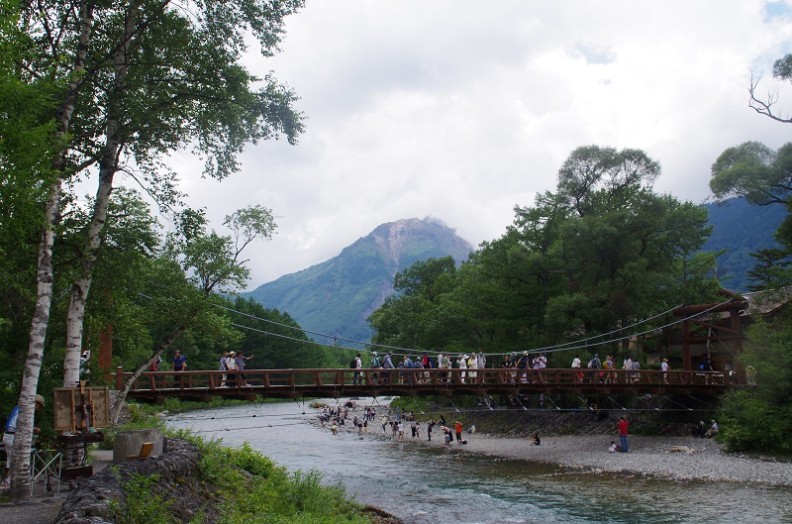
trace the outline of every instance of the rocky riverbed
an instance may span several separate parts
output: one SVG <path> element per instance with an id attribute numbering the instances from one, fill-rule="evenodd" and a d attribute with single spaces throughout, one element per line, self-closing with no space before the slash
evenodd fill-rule
<path id="1" fill-rule="evenodd" d="M 589 436 L 551 436 L 543 438 L 540 446 L 533 446 L 526 438 L 502 438 L 476 433 L 466 436 L 468 444 L 463 447 L 465 452 L 479 453 L 504 458 L 556 464 L 569 468 L 598 473 L 622 473 L 685 481 L 724 481 L 754 483 L 778 486 L 792 486 L 792 463 L 766 458 L 726 453 L 720 444 L 713 440 L 688 437 L 652 437 L 642 436 L 630 437 L 630 453 L 608 453 L 608 446 L 613 439 L 603 435 Z"/>
<path id="2" fill-rule="evenodd" d="M 465 431 L 466 445 L 450 444 L 452 452 L 477 453 L 504 459 L 521 460 L 558 465 L 567 468 L 593 473 L 640 475 L 682 481 L 721 481 L 792 487 L 792 462 L 758 455 L 728 453 L 716 440 L 683 436 L 690 431 L 684 424 L 676 427 L 677 434 L 662 436 L 630 436 L 630 453 L 608 453 L 611 440 L 619 441 L 615 426 L 616 420 L 592 417 L 585 413 L 555 414 L 551 412 L 526 414 L 497 411 L 459 414 L 467 428 L 474 426 L 487 428 L 470 433 Z M 426 442 L 426 415 L 420 415 L 423 439 L 410 439 L 410 422 L 404 422 L 405 440 L 419 445 L 444 446 L 442 432 L 436 426 L 432 442 Z M 375 420 L 370 423 L 367 435 L 371 438 L 391 439 L 390 428 L 383 434 L 380 424 L 381 416 L 391 411 L 386 407 L 378 407 Z M 638 424 L 643 430 L 653 423 L 660 432 L 668 425 L 652 422 L 647 416 Z M 532 432 L 540 429 L 543 433 L 540 446 L 533 445 L 530 436 Z M 362 410 L 356 406 L 348 411 L 349 419 L 362 416 Z M 344 431 L 358 431 L 348 422 L 338 428 Z M 575 435 L 558 434 L 575 430 L 583 432 Z"/>

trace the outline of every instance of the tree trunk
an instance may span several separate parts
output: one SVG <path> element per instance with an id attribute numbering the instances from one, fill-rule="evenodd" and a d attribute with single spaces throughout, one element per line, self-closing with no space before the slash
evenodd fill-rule
<path id="1" fill-rule="evenodd" d="M 60 201 L 61 183 L 60 179 L 56 179 L 50 186 L 50 193 L 45 212 L 45 225 L 40 238 L 37 274 L 37 298 L 32 320 L 29 347 L 22 380 L 19 402 L 19 413 L 12 452 L 11 494 L 13 501 L 30 498 L 31 483 L 30 474 L 30 452 L 32 444 L 35 410 L 35 396 L 37 391 L 51 307 L 53 278 L 52 261 L 52 250 L 54 242 L 54 226 L 57 222 Z"/>
<path id="2" fill-rule="evenodd" d="M 31 325 L 29 347 L 22 380 L 19 402 L 20 409 L 12 452 L 11 496 L 14 501 L 29 499 L 31 494 L 30 462 L 35 412 L 35 395 L 37 391 L 52 302 L 53 272 L 52 255 L 55 233 L 55 226 L 58 222 L 62 182 L 59 177 L 66 164 L 66 145 L 53 159 L 53 171 L 56 178 L 50 184 L 49 196 L 45 209 L 37 263 L 37 298 Z M 92 26 L 92 6 L 88 0 L 80 2 L 79 17 L 80 36 L 76 51 L 74 68 L 65 99 L 57 114 L 56 139 L 65 137 L 70 125 L 77 97 L 79 77 L 84 70 Z"/>
<path id="3" fill-rule="evenodd" d="M 84 317 L 94 269 L 102 241 L 102 233 L 106 224 L 109 201 L 113 188 L 114 176 L 118 168 L 118 156 L 121 149 L 119 131 L 119 118 L 117 105 L 111 102 L 105 129 L 105 142 L 99 167 L 99 181 L 91 221 L 87 230 L 85 249 L 82 256 L 80 278 L 73 284 L 67 318 L 66 348 L 64 360 L 63 387 L 73 387 L 80 381 L 80 358 L 82 351 Z M 133 36 L 137 33 L 138 7 L 134 4 L 129 10 L 125 25 L 123 41 L 116 50 L 114 57 L 115 70 L 114 85 L 112 89 L 111 99 L 117 99 L 123 92 L 129 67 L 127 58 Z"/>
<path id="4" fill-rule="evenodd" d="M 116 425 L 128 393 L 134 383 L 151 365 L 156 359 L 160 357 L 181 334 L 186 330 L 186 326 L 181 326 L 168 335 L 163 341 L 157 349 L 147 361 L 137 369 L 129 379 L 124 383 L 124 388 L 116 398 L 111 410 L 110 417 L 110 425 Z"/>

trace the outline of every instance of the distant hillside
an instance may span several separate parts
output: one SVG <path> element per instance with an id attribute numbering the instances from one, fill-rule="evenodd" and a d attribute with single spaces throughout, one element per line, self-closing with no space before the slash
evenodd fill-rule
<path id="1" fill-rule="evenodd" d="M 718 272 L 721 284 L 728 289 L 740 292 L 747 291 L 750 284 L 747 273 L 755 265 L 755 259 L 749 255 L 759 250 L 779 246 L 774 238 L 774 233 L 787 214 L 785 207 L 780 205 L 758 206 L 752 205 L 742 198 L 730 200 L 723 204 L 709 204 L 705 205 L 709 213 L 709 222 L 713 229 L 712 234 L 703 249 L 707 251 L 726 251 L 718 259 Z"/>
<path id="2" fill-rule="evenodd" d="M 473 247 L 440 221 L 429 219 L 407 219 L 381 225 L 369 234 L 343 249 L 339 255 L 322 263 L 262 285 L 246 294 L 266 307 L 288 312 L 300 325 L 311 331 L 354 340 L 369 341 L 372 333 L 367 321 L 368 316 L 379 307 L 393 291 L 392 285 L 395 274 L 418 261 L 449 256 L 461 263 L 473 251 Z"/>

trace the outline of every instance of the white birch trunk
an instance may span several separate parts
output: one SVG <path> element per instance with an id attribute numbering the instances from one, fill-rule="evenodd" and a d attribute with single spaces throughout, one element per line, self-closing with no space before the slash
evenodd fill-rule
<path id="1" fill-rule="evenodd" d="M 29 499 L 31 492 L 30 463 L 35 411 L 35 402 L 51 308 L 53 279 L 52 252 L 54 241 L 54 226 L 57 222 L 60 202 L 61 182 L 59 178 L 50 185 L 50 192 L 45 212 L 45 225 L 40 239 L 37 274 L 37 298 L 31 325 L 29 348 L 24 370 L 19 401 L 19 412 L 12 451 L 11 496 L 14 501 Z"/>
<path id="2" fill-rule="evenodd" d="M 118 167 L 118 156 L 120 148 L 118 113 L 112 105 L 108 110 L 108 118 L 105 129 L 105 143 L 99 167 L 98 186 L 91 221 L 87 230 L 85 247 L 82 258 L 80 278 L 73 284 L 67 317 L 66 348 L 64 360 L 63 387 L 74 387 L 80 381 L 80 359 L 82 352 L 84 317 L 94 269 L 101 245 L 102 235 L 106 222 L 110 196 L 113 189 L 114 176 Z M 138 19 L 138 6 L 132 5 L 127 16 L 123 41 L 116 51 L 114 58 L 115 77 L 113 90 L 117 93 L 123 92 L 128 70 L 127 55 L 135 32 Z"/>
<path id="3" fill-rule="evenodd" d="M 37 298 L 31 324 L 29 348 L 22 380 L 19 404 L 20 410 L 12 452 L 13 456 L 11 475 L 11 496 L 14 501 L 29 499 L 31 494 L 30 462 L 35 412 L 35 395 L 37 390 L 50 316 L 54 276 L 52 260 L 52 253 L 55 235 L 55 226 L 58 222 L 62 182 L 57 178 L 50 183 L 49 194 L 44 214 L 44 223 L 40 240 L 37 267 Z M 76 102 L 79 78 L 84 69 L 92 27 L 92 5 L 89 0 L 85 0 L 79 3 L 79 22 L 80 32 L 72 75 L 64 101 L 57 115 L 56 139 L 64 137 L 68 131 Z M 57 154 L 53 161 L 53 172 L 58 178 L 65 168 L 66 149 Z"/>
<path id="4" fill-rule="evenodd" d="M 86 247 L 82 263 L 82 277 L 73 284 L 67 319 L 66 348 L 64 360 L 64 372 L 63 387 L 73 387 L 80 382 L 80 358 L 82 351 L 83 328 L 86 304 L 92 280 L 92 276 L 101 243 L 101 233 L 106 222 L 108 202 L 112 188 L 113 173 L 116 167 L 112 166 L 109 176 L 103 176 L 100 169 L 100 180 L 96 198 L 92 220 L 89 226 Z"/>

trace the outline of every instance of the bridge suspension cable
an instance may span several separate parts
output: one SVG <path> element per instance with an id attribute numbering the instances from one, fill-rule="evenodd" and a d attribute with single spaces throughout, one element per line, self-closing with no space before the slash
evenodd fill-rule
<path id="1" fill-rule="evenodd" d="M 626 326 L 605 333 L 574 341 L 553 345 L 527 349 L 527 353 L 551 353 L 581 349 L 590 349 L 594 347 L 610 344 L 653 333 L 703 315 L 729 302 L 728 299 L 705 310 L 677 320 L 640 332 L 595 342 L 591 341 L 640 326 L 669 313 L 678 306 Z M 215 304 L 218 308 L 258 321 L 263 322 L 306 334 L 346 342 L 363 346 L 367 350 L 378 349 L 391 350 L 400 354 L 418 354 L 425 353 L 435 355 L 447 352 L 440 350 L 410 348 L 360 341 L 321 333 L 259 317 L 224 306 Z M 360 348 L 349 348 L 342 346 L 323 344 L 314 340 L 307 340 L 239 324 L 231 323 L 234 327 L 289 340 L 312 344 L 320 347 L 360 352 Z M 486 354 L 490 356 L 503 356 L 514 352 L 495 352 Z M 140 296 L 153 300 L 154 298 L 139 292 Z"/>
<path id="2" fill-rule="evenodd" d="M 641 336 L 655 332 L 689 320 L 705 314 L 716 308 L 729 302 L 729 299 L 707 309 L 684 318 L 668 323 L 664 325 L 640 332 L 591 344 L 587 344 L 574 346 L 564 347 L 555 346 L 545 349 L 530 349 L 529 353 L 535 352 L 549 353 L 561 351 L 566 351 L 574 349 L 589 349 L 590 346 L 598 346 L 618 342 L 632 338 Z"/>
<path id="3" fill-rule="evenodd" d="M 677 320 L 640 332 L 600 341 L 593 343 L 591 341 L 636 327 L 668 314 L 678 306 L 629 325 L 601 334 L 584 339 L 554 345 L 528 349 L 528 353 L 550 353 L 580 349 L 585 349 L 618 342 L 652 333 L 681 323 L 703 315 L 730 301 L 726 300 L 705 310 Z M 258 317 L 223 306 L 216 305 L 220 308 L 249 318 L 317 336 L 326 337 L 362 345 L 368 348 L 379 348 L 403 352 L 407 354 L 413 354 L 426 353 L 434 355 L 446 352 L 439 350 L 431 350 L 402 347 L 363 342 L 319 333 Z M 346 348 L 338 346 L 332 346 L 314 341 L 306 341 L 301 339 L 237 324 L 231 324 L 237 327 L 292 340 L 304 342 L 309 342 L 321 347 L 359 351 L 355 348 Z M 490 356 L 501 356 L 511 354 L 507 352 L 497 353 L 486 353 Z"/>

